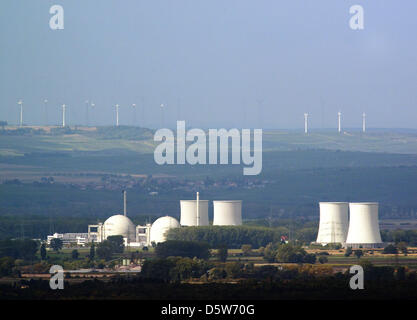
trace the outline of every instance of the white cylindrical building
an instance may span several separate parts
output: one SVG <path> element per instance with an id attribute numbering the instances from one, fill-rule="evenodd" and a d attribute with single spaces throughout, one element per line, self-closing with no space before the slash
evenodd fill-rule
<path id="1" fill-rule="evenodd" d="M 136 228 L 132 221 L 127 217 L 123 215 L 117 214 L 119 215 L 114 215 L 109 218 L 104 222 L 103 227 L 103 238 L 106 239 L 110 236 L 119 235 L 123 236 L 123 238 L 127 238 L 129 242 L 134 242 L 136 238 Z"/>
<path id="2" fill-rule="evenodd" d="M 331 243 L 339 243 L 344 245 L 346 241 L 348 230 L 348 216 L 349 204 L 346 202 L 319 202 L 320 212 L 320 218 L 319 229 L 317 238 L 316 242 L 325 245 Z"/>
<path id="3" fill-rule="evenodd" d="M 359 248 L 373 248 L 382 247 L 383 244 L 381 239 L 378 216 L 378 203 L 374 203 L 349 203 L 350 218 L 349 228 L 346 243 L 346 247 Z"/>
<path id="4" fill-rule="evenodd" d="M 209 226 L 208 212 L 208 208 L 209 200 L 199 200 L 199 220 L 197 214 L 197 200 L 180 200 L 181 215 L 180 222 L 181 226 Z"/>
<path id="5" fill-rule="evenodd" d="M 179 222 L 174 218 L 169 216 L 165 216 L 165 217 L 158 218 L 152 225 L 151 229 L 150 230 L 150 240 L 151 244 L 153 242 L 157 243 L 166 241 L 166 233 L 169 229 L 174 228 L 179 228 L 180 226 Z"/>
<path id="6" fill-rule="evenodd" d="M 224 201 L 213 201 L 214 214 L 213 221 L 213 225 L 225 226 L 228 225 L 235 226 L 242 225 L 242 200 L 226 200 Z"/>

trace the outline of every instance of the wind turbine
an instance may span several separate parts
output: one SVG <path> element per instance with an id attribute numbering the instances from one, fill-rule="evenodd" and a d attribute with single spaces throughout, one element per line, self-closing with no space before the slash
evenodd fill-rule
<path id="1" fill-rule="evenodd" d="M 43 101 L 45 106 L 45 124 L 47 127 L 49 123 L 48 118 L 48 112 L 47 105 L 48 101 L 47 99 L 43 99 L 45 100 Z"/>
<path id="2" fill-rule="evenodd" d="M 62 127 L 64 128 L 66 125 L 65 119 L 66 111 L 66 106 L 64 103 L 62 106 Z"/>
<path id="3" fill-rule="evenodd" d="M 115 105 L 116 109 L 116 126 L 119 126 L 119 106 L 120 108 L 119 104 L 117 104 Z"/>
<path id="4" fill-rule="evenodd" d="M 136 110 L 136 104 L 134 103 L 133 102 L 132 107 L 134 111 L 133 126 L 137 125 L 136 124 L 136 117 L 137 119 Z"/>
<path id="5" fill-rule="evenodd" d="M 20 99 L 17 103 L 19 106 L 20 104 L 20 127 L 24 126 L 23 125 L 23 101 Z"/>
<path id="6" fill-rule="evenodd" d="M 366 116 L 365 111 L 362 115 L 362 130 L 364 134 L 366 131 Z"/>
<path id="7" fill-rule="evenodd" d="M 304 131 L 306 135 L 308 132 L 308 118 L 309 114 L 308 113 L 304 113 Z"/>
<path id="8" fill-rule="evenodd" d="M 339 110 L 338 115 L 338 131 L 340 134 L 341 130 L 341 113 Z"/>

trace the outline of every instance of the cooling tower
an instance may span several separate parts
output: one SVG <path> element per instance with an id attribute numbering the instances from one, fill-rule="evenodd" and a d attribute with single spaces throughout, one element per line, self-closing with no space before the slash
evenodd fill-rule
<path id="1" fill-rule="evenodd" d="M 180 224 L 183 226 L 209 226 L 208 211 L 208 200 L 199 200 L 199 222 L 197 222 L 197 200 L 180 200 L 181 213 Z"/>
<path id="2" fill-rule="evenodd" d="M 382 243 L 379 226 L 378 215 L 378 203 L 349 203 L 350 217 L 350 221 L 346 244 L 347 247 L 358 248 L 371 248 L 382 247 Z"/>
<path id="3" fill-rule="evenodd" d="M 325 245 L 329 243 L 340 243 L 344 245 L 346 241 L 348 230 L 348 214 L 349 204 L 346 202 L 319 202 L 320 212 L 320 218 L 319 229 L 317 238 L 316 242 Z"/>
<path id="4" fill-rule="evenodd" d="M 214 213 L 213 225 L 231 225 L 233 226 L 242 225 L 242 200 L 229 200 L 227 201 L 213 201 Z"/>

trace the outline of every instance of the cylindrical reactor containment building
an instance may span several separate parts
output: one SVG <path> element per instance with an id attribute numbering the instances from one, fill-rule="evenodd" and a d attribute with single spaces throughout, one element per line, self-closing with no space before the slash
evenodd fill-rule
<path id="1" fill-rule="evenodd" d="M 378 213 L 378 203 L 349 203 L 350 216 L 350 220 L 348 233 L 346 243 L 346 247 L 359 248 L 374 248 L 381 247 L 382 243 L 379 226 Z"/>
<path id="2" fill-rule="evenodd" d="M 199 213 L 197 216 L 197 200 L 180 200 L 181 215 L 180 222 L 181 226 L 209 226 L 208 211 L 208 206 L 209 200 L 199 200 Z"/>
<path id="3" fill-rule="evenodd" d="M 224 226 L 228 225 L 235 226 L 242 225 L 242 200 L 226 200 L 224 201 L 213 201 L 214 216 L 213 219 L 213 225 L 217 225 Z"/>
<path id="4" fill-rule="evenodd" d="M 344 245 L 346 241 L 348 230 L 348 216 L 349 204 L 346 202 L 319 202 L 320 212 L 320 218 L 319 229 L 317 238 L 316 242 L 325 245 L 331 243 L 339 243 Z"/>

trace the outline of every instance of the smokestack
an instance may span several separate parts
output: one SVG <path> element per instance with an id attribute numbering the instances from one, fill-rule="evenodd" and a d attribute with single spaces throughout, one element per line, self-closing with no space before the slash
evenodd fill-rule
<path id="1" fill-rule="evenodd" d="M 124 202 L 124 216 L 127 216 L 127 197 L 126 190 L 123 190 Z"/>
<path id="2" fill-rule="evenodd" d="M 66 106 L 64 103 L 62 106 L 62 127 L 65 127 L 66 126 L 65 115 L 66 110 Z"/>
<path id="3" fill-rule="evenodd" d="M 199 192 L 197 192 L 196 195 L 197 199 L 196 197 L 197 202 L 196 200 L 197 219 L 197 226 L 201 225 L 200 224 L 200 219 L 199 204 Z"/>
<path id="4" fill-rule="evenodd" d="M 304 127 L 304 131 L 306 135 L 308 132 L 308 113 L 304 113 L 304 121 L 305 119 Z"/>

